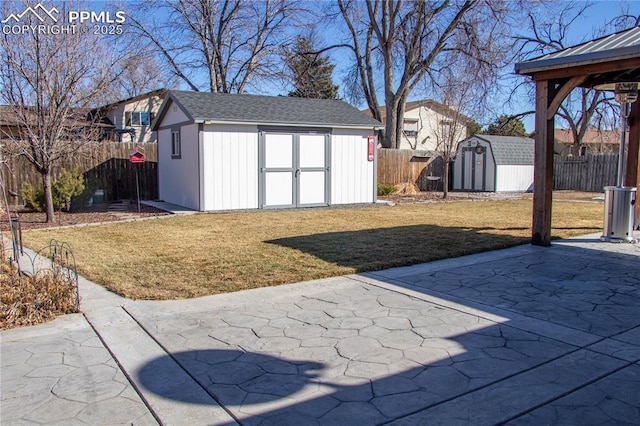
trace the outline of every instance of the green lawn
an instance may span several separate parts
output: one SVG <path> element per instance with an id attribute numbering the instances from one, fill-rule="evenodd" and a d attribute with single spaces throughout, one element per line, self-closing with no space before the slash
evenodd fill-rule
<path id="1" fill-rule="evenodd" d="M 119 294 L 135 299 L 163 299 L 186 298 L 392 267 L 453 257 L 528 243 L 530 236 L 532 201 L 524 199 L 505 201 L 469 201 L 360 208 L 269 211 L 193 215 L 130 223 L 117 223 L 100 226 L 24 233 L 25 243 L 34 250 L 45 246 L 52 238 L 70 243 L 74 250 L 79 273 Z M 553 205 L 553 237 L 565 237 L 597 232 L 602 227 L 603 203 L 564 201 Z"/>

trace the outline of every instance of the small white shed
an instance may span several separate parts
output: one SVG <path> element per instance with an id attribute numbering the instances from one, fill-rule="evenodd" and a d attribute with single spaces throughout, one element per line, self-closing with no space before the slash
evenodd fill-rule
<path id="1" fill-rule="evenodd" d="M 484 191 L 488 192 L 531 191 L 533 187 L 534 165 L 534 140 L 530 138 L 505 136 L 485 135 L 475 135 L 462 141 L 458 145 L 453 168 L 453 189 L 464 191 Z"/>
<path id="2" fill-rule="evenodd" d="M 162 200 L 199 211 L 326 206 L 331 205 L 372 203 L 376 202 L 376 155 L 374 130 L 382 124 L 342 101 L 298 98 L 176 91 L 169 91 L 153 125 L 153 130 L 158 131 L 158 166 L 159 196 Z"/>

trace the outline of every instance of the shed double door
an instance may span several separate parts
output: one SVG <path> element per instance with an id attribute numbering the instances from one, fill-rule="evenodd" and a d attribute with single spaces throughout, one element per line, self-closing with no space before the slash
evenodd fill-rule
<path id="1" fill-rule="evenodd" d="M 471 191 L 486 191 L 486 185 L 486 148 L 483 147 L 480 153 L 476 151 L 476 148 L 464 147 L 462 150 L 462 190 Z"/>
<path id="2" fill-rule="evenodd" d="M 261 192 L 260 203 L 262 208 L 285 207 L 304 207 L 328 205 L 329 170 L 328 165 L 328 138 L 326 134 L 278 133 L 265 133 L 261 145 Z"/>

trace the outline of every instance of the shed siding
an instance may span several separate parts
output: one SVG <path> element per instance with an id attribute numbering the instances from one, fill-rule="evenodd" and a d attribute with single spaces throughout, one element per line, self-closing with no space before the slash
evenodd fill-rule
<path id="1" fill-rule="evenodd" d="M 374 163 L 367 160 L 367 137 L 370 133 L 361 131 L 335 130 L 331 137 L 331 204 L 341 204 L 374 203 Z"/>
<path id="2" fill-rule="evenodd" d="M 523 165 L 498 165 L 496 173 L 496 191 L 527 191 L 532 189 L 533 185 L 533 166 Z"/>
<path id="3" fill-rule="evenodd" d="M 203 129 L 203 167 L 204 203 L 203 210 L 219 210 L 252 209 L 258 208 L 258 131 L 256 126 L 227 126 L 205 125 Z"/>
<path id="4" fill-rule="evenodd" d="M 161 127 L 167 126 L 180 123 L 184 123 L 190 121 L 186 114 L 182 110 L 176 103 L 172 102 L 164 116 L 161 123 Z"/>
<path id="5" fill-rule="evenodd" d="M 181 158 L 177 159 L 171 158 L 171 128 L 158 131 L 158 162 L 159 196 L 164 201 L 193 209 L 199 210 L 198 139 L 198 124 L 191 124 L 180 127 L 181 151 Z"/>
<path id="6" fill-rule="evenodd" d="M 462 183 L 461 178 L 462 174 L 462 170 L 461 151 L 460 146 L 458 146 L 453 164 L 453 179 L 452 177 L 453 182 L 452 186 L 453 190 L 462 190 Z"/>
<path id="7" fill-rule="evenodd" d="M 486 163 L 486 172 L 485 187 L 485 191 L 496 191 L 497 189 L 496 163 L 493 155 L 491 151 L 492 147 L 489 145 L 486 149 L 485 155 L 484 155 Z"/>

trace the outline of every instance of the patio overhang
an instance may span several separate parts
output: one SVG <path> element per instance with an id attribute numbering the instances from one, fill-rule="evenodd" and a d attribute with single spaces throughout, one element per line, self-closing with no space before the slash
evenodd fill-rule
<path id="1" fill-rule="evenodd" d="M 535 120 L 534 202 L 532 228 L 532 245 L 549 246 L 551 241 L 551 221 L 553 178 L 554 118 L 561 104 L 571 91 L 578 87 L 592 88 L 600 84 L 622 82 L 640 81 L 640 26 L 614 34 L 527 61 L 516 64 L 515 69 L 518 74 L 530 76 L 536 85 Z M 640 101 L 632 104 L 629 120 L 630 132 L 624 185 L 635 187 L 640 179 L 638 164 L 640 152 Z M 636 214 L 640 214 L 636 204 Z"/>

